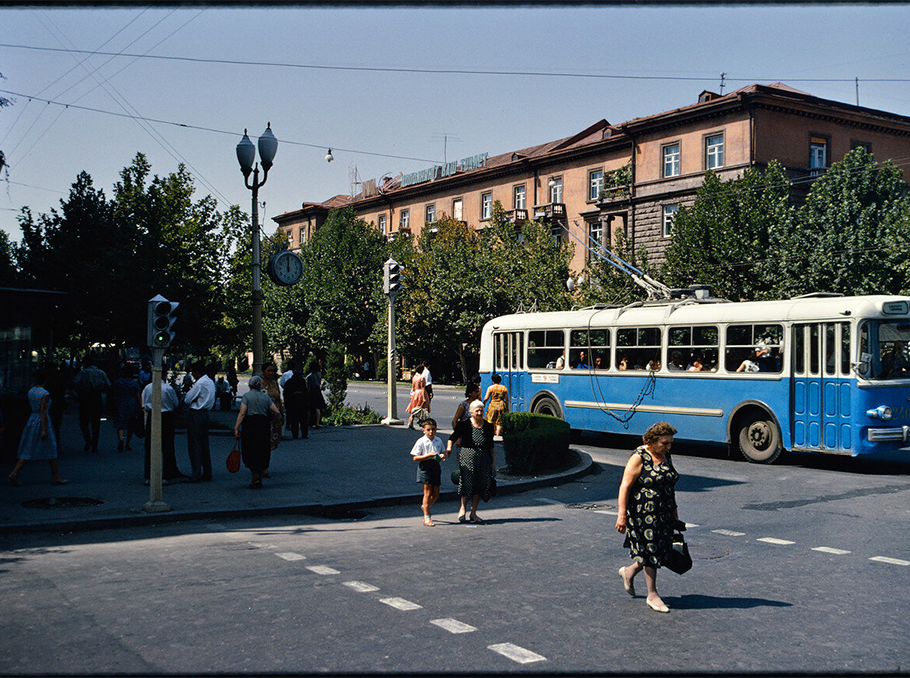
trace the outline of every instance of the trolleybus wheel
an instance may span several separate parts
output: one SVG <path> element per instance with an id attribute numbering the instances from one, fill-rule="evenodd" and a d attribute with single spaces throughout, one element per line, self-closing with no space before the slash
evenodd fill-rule
<path id="1" fill-rule="evenodd" d="M 781 435 L 777 426 L 767 413 L 756 411 L 750 411 L 739 417 L 737 421 L 738 433 L 737 441 L 740 452 L 747 461 L 754 463 L 772 464 L 778 458 L 783 450 L 781 443 Z"/>
<path id="2" fill-rule="evenodd" d="M 553 398 L 549 396 L 543 396 L 535 401 L 531 409 L 532 413 L 544 414 L 553 416 L 562 419 L 562 414 L 561 409 L 557 401 Z"/>

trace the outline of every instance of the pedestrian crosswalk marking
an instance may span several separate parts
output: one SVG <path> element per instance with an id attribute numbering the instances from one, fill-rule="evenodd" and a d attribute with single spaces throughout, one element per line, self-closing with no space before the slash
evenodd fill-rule
<path id="1" fill-rule="evenodd" d="M 364 582 L 356 581 L 349 581 L 344 583 L 344 585 L 355 590 L 356 591 L 365 593 L 366 592 L 371 592 L 378 591 L 379 588 L 370 584 Z"/>
<path id="2" fill-rule="evenodd" d="M 307 569 L 317 574 L 322 575 L 331 575 L 340 574 L 340 572 L 332 568 L 327 566 L 318 565 L 316 566 L 307 566 Z"/>
<path id="3" fill-rule="evenodd" d="M 420 609 L 422 606 L 398 597 L 392 597 L 390 598 L 384 598 L 379 601 L 396 609 L 406 611 Z"/>
<path id="4" fill-rule="evenodd" d="M 716 530 L 712 530 L 713 533 L 715 533 L 727 536 L 744 536 L 746 533 L 739 532 L 723 529 L 718 529 Z"/>
<path id="5" fill-rule="evenodd" d="M 305 556 L 297 553 L 289 552 L 284 552 L 282 553 L 276 553 L 277 556 L 287 561 L 295 561 L 304 560 Z"/>
<path id="6" fill-rule="evenodd" d="M 790 545 L 795 544 L 795 542 L 786 540 L 769 537 L 759 538 L 758 537 L 757 541 L 773 544 L 780 545 Z"/>
<path id="7" fill-rule="evenodd" d="M 872 557 L 869 560 L 890 564 L 906 566 L 910 566 L 910 561 L 880 556 Z"/>
<path id="8" fill-rule="evenodd" d="M 431 620 L 431 623 L 440 627 L 454 634 L 472 632 L 477 630 L 476 628 L 467 624 L 451 618 L 444 618 L 440 619 Z"/>
<path id="9" fill-rule="evenodd" d="M 501 643 L 488 646 L 488 649 L 492 650 L 516 662 L 523 664 L 531 663 L 541 661 L 546 661 L 546 657 L 511 643 Z"/>
<path id="10" fill-rule="evenodd" d="M 812 550 L 837 555 L 842 555 L 849 554 L 851 551 L 828 547 L 813 547 Z"/>

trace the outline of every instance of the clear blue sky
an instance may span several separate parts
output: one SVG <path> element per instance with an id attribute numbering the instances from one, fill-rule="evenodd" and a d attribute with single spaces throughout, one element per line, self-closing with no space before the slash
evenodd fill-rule
<path id="1" fill-rule="evenodd" d="M 349 175 L 354 164 L 361 180 L 422 169 L 439 162 L 486 152 L 493 155 L 568 136 L 605 117 L 612 124 L 690 104 L 704 88 L 719 92 L 721 72 L 726 72 L 725 92 L 752 83 L 781 82 L 818 96 L 855 104 L 857 76 L 861 105 L 910 116 L 910 5 L 820 5 L 749 6 L 511 7 L 351 8 L 307 6 L 292 8 L 0 8 L 0 87 L 15 104 L 0 110 L 0 149 L 7 154 L 8 174 L 0 172 L 0 227 L 20 240 L 16 217 L 24 204 L 38 214 L 59 206 L 79 172 L 85 170 L 109 197 L 122 169 L 141 151 L 149 157 L 153 174 L 166 175 L 185 162 L 196 179 L 197 197 L 212 193 L 223 209 L 234 203 L 249 211 L 251 194 L 244 186 L 234 150 L 245 127 L 256 136 L 270 123 L 280 143 L 274 167 L 261 193 L 267 232 L 273 231 L 272 216 L 352 190 Z M 129 54 L 122 56 L 25 49 L 29 47 Z M 240 64 L 141 58 L 137 55 L 176 57 Z M 160 121 L 145 123 L 105 112 Z M 336 161 L 323 160 L 330 146 Z M 510 72 L 505 75 L 479 74 L 475 71 Z"/>

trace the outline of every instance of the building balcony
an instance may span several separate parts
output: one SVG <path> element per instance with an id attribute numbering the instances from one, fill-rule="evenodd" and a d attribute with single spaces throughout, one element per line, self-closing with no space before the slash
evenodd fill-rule
<path id="1" fill-rule="evenodd" d="M 515 209 L 505 212 L 509 222 L 516 225 L 521 225 L 525 221 L 529 220 L 528 211 L 527 209 Z"/>
<path id="2" fill-rule="evenodd" d="M 533 207 L 533 216 L 534 220 L 539 220 L 548 221 L 561 219 L 565 219 L 566 215 L 566 208 L 564 203 L 546 203 L 548 204 L 537 205 Z"/>
<path id="3" fill-rule="evenodd" d="M 598 203 L 608 203 L 616 201 L 626 200 L 630 198 L 632 194 L 632 184 L 621 184 L 604 188 L 600 193 L 598 199 Z"/>

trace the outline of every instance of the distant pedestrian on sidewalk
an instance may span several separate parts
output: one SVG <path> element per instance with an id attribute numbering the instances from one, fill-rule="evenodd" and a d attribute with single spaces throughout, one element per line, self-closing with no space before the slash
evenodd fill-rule
<path id="1" fill-rule="evenodd" d="M 509 411 L 508 396 L 508 391 L 506 387 L 501 384 L 502 378 L 498 373 L 494 373 L 491 378 L 493 383 L 488 388 L 483 402 L 486 405 L 489 401 L 489 405 L 486 415 L 486 421 L 494 425 L 494 431 L 495 435 L 500 436 L 502 432 L 502 414 Z"/>
<path id="2" fill-rule="evenodd" d="M 163 369 L 161 377 L 162 381 L 161 388 L 161 425 L 160 440 L 162 456 L 162 476 L 165 484 L 187 477 L 179 469 L 176 461 L 175 440 L 175 424 L 176 412 L 180 404 L 179 398 L 176 389 L 167 382 L 168 371 Z M 151 451 L 151 432 L 152 398 L 153 385 L 150 381 L 144 388 L 142 394 L 142 405 L 146 415 L 146 427 L 144 471 L 145 483 L 149 485 L 150 479 Z"/>
<path id="3" fill-rule="evenodd" d="M 315 356 L 311 356 L 308 360 L 306 366 L 306 377 L 309 398 L 310 422 L 313 428 L 320 429 L 322 413 L 327 408 L 322 393 L 322 376 L 319 359 Z"/>
<path id="4" fill-rule="evenodd" d="M 305 377 L 299 361 L 293 362 L 289 378 L 282 383 L 286 415 L 292 438 L 308 438 L 309 422 L 309 395 Z"/>
<path id="5" fill-rule="evenodd" d="M 268 362 L 263 365 L 262 386 L 262 392 L 266 393 L 275 405 L 279 412 L 279 417 L 272 422 L 270 441 L 271 449 L 275 450 L 281 442 L 284 420 L 284 409 L 279 382 L 277 366 L 273 362 Z M 263 477 L 268 477 L 268 469 L 266 469 Z"/>
<path id="6" fill-rule="evenodd" d="M 216 397 L 215 383 L 207 373 L 203 361 L 195 361 L 191 367 L 194 382 L 184 400 L 187 406 L 187 436 L 188 452 L 192 468 L 191 474 L 186 481 L 192 483 L 212 480 L 212 468 L 209 441 L 209 430 L 210 410 L 214 405 Z"/>
<path id="7" fill-rule="evenodd" d="M 423 376 L 425 383 L 425 389 L 427 397 L 427 403 L 426 408 L 428 415 L 431 411 L 431 402 L 434 396 L 433 391 L 433 382 L 430 370 L 431 361 L 428 358 L 423 360 Z"/>
<path id="8" fill-rule="evenodd" d="M 281 421 L 281 414 L 274 402 L 262 390 L 263 380 L 258 374 L 249 379 L 249 391 L 242 397 L 239 411 L 234 428 L 234 436 L 240 441 L 243 464 L 251 471 L 250 489 L 262 488 L 263 472 L 269 467 L 271 451 L 270 437 L 273 421 Z"/>
<path id="9" fill-rule="evenodd" d="M 450 452 L 454 446 L 459 446 L 459 466 L 460 474 L 458 491 L 461 501 L 461 506 L 458 518 L 459 522 L 483 523 L 476 513 L 481 498 L 489 496 L 495 459 L 494 454 L 493 425 L 483 419 L 484 406 L 482 401 L 476 400 L 469 405 L 470 419 L 458 423 L 448 440 L 446 454 Z M 467 516 L 467 503 L 470 498 L 471 503 L 470 516 Z"/>
<path id="10" fill-rule="evenodd" d="M 431 516 L 431 508 L 440 495 L 441 471 L 439 460 L 446 457 L 442 440 L 436 436 L 437 422 L 431 418 L 427 418 L 423 423 L 422 427 L 424 434 L 414 445 L 410 453 L 414 461 L 418 463 L 417 480 L 423 487 L 423 495 L 422 508 L 424 516 L 423 522 L 424 526 L 435 526 Z"/>
<path id="11" fill-rule="evenodd" d="M 135 368 L 124 367 L 122 373 L 114 382 L 111 393 L 114 399 L 116 414 L 114 420 L 114 424 L 118 439 L 117 451 L 131 450 L 131 441 L 133 433 L 130 423 L 134 417 L 141 409 L 141 389 L 138 379 L 138 373 Z"/>
<path id="12" fill-rule="evenodd" d="M 111 383 L 106 373 L 95 365 L 91 357 L 87 355 L 83 361 L 83 369 L 74 377 L 73 384 L 78 394 L 79 404 L 79 418 L 80 426 L 85 442 L 84 451 L 97 453 L 100 430 L 100 424 L 103 412 L 103 399 L 102 394 L 110 389 Z"/>
<path id="13" fill-rule="evenodd" d="M 429 398 L 426 388 L 426 383 L 423 371 L 423 363 L 418 363 L 413 370 L 412 381 L 412 389 L 410 393 L 410 400 L 405 412 L 409 412 L 408 428 L 413 429 L 415 420 L 418 426 L 422 426 L 422 421 L 429 416 Z"/>
<path id="14" fill-rule="evenodd" d="M 29 460 L 49 460 L 53 485 L 61 485 L 69 482 L 59 476 L 56 438 L 49 414 L 50 404 L 50 392 L 45 389 L 47 374 L 45 370 L 37 370 L 34 377 L 35 385 L 27 392 L 31 413 L 24 427 L 18 450 L 18 461 L 8 477 L 10 485 L 19 486 L 18 474 Z"/>

